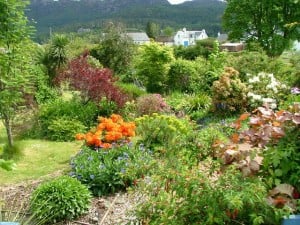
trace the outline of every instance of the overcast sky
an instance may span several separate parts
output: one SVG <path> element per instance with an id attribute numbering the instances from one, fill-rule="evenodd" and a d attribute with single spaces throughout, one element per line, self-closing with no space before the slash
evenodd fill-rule
<path id="1" fill-rule="evenodd" d="M 178 4 L 182 3 L 186 1 L 192 1 L 190 0 L 167 0 L 172 4 Z"/>

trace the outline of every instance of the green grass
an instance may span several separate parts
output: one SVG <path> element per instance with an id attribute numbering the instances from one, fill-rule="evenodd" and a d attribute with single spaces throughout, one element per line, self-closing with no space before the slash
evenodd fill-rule
<path id="1" fill-rule="evenodd" d="M 82 143 L 78 142 L 53 142 L 41 140 L 23 140 L 18 143 L 22 148 L 23 155 L 16 163 L 16 169 L 12 171 L 7 171 L 0 169 L 0 186 L 13 184 L 30 180 L 38 179 L 44 176 L 55 173 L 60 172 L 64 172 L 68 171 L 69 167 L 69 162 L 70 158 L 78 152 L 80 147 Z M 0 145 L 3 145 L 5 141 L 5 134 L 3 126 L 0 129 Z"/>

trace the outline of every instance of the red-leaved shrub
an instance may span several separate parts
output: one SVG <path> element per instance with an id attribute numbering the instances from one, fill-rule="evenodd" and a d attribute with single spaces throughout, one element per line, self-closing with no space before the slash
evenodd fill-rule
<path id="1" fill-rule="evenodd" d="M 126 95 L 115 85 L 116 78 L 113 77 L 112 71 L 106 68 L 102 69 L 92 67 L 88 62 L 88 55 L 89 54 L 85 53 L 77 58 L 71 61 L 68 65 L 67 69 L 61 73 L 57 76 L 55 82 L 60 83 L 64 81 L 68 81 L 71 87 L 80 92 L 83 98 L 87 100 L 92 100 L 98 102 L 104 97 L 109 100 L 115 102 L 119 107 L 123 106 L 127 99 Z"/>

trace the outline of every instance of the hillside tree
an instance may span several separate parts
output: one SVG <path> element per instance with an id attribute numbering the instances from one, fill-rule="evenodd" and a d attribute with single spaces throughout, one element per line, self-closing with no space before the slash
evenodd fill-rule
<path id="1" fill-rule="evenodd" d="M 31 30 L 27 23 L 28 21 L 24 14 L 24 10 L 28 3 L 27 1 L 7 0 L 4 1 L 0 1 L 0 117 L 5 127 L 8 139 L 8 146 L 11 147 L 14 145 L 12 127 L 15 117 L 20 109 L 25 105 L 25 95 L 30 92 L 30 88 L 32 84 L 30 58 L 29 54 L 30 52 L 29 46 L 30 42 L 29 37 Z"/>
<path id="2" fill-rule="evenodd" d="M 126 72 L 130 65 L 135 51 L 135 46 L 132 39 L 127 35 L 124 26 L 121 24 L 108 23 L 104 31 L 104 35 L 99 45 L 95 48 L 91 50 L 90 54 L 95 58 L 99 60 L 103 66 L 110 69 L 114 71 L 115 74 L 121 74 Z"/>
<path id="3" fill-rule="evenodd" d="M 249 42 L 257 41 L 269 56 L 278 56 L 288 47 L 291 40 L 300 40 L 300 34 L 299 23 L 294 26 L 289 26 L 289 24 L 295 24 L 295 22 L 299 21 L 300 15 L 300 5 L 298 0 L 271 0 L 259 1 L 237 0 L 227 0 L 227 6 L 223 18 L 223 26 L 225 30 L 229 32 L 229 39 L 245 40 Z"/>
<path id="4" fill-rule="evenodd" d="M 155 39 L 160 33 L 160 28 L 159 24 L 149 21 L 150 22 L 147 22 L 146 28 L 146 32 L 149 38 L 151 38 Z"/>

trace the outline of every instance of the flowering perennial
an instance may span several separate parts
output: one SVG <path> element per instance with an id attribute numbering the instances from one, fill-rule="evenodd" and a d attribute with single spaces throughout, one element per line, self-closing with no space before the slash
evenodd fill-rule
<path id="1" fill-rule="evenodd" d="M 116 114 L 112 114 L 109 118 L 99 117 L 99 122 L 98 126 L 94 129 L 85 134 L 76 134 L 76 140 L 85 140 L 87 146 L 92 147 L 99 148 L 103 148 L 107 149 L 112 147 L 113 143 L 117 145 L 124 141 L 127 142 L 129 141 L 131 137 L 135 136 L 135 129 L 136 127 L 134 122 L 124 122 L 122 117 Z"/>
<path id="2" fill-rule="evenodd" d="M 249 91 L 247 95 L 250 101 L 250 105 L 253 109 L 254 108 L 258 107 L 264 104 L 267 104 L 271 109 L 275 109 L 278 107 L 277 105 L 280 101 L 281 98 L 285 96 L 286 95 L 288 91 L 288 87 L 284 84 L 280 82 L 275 78 L 273 74 L 269 74 L 262 72 L 261 72 L 256 75 L 247 74 Z"/>

